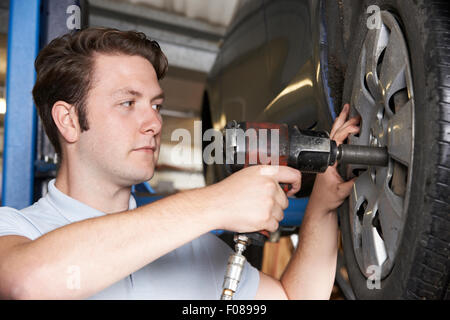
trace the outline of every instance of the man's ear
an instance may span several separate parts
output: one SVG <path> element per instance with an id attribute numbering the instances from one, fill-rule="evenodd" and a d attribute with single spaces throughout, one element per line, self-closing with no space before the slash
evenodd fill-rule
<path id="1" fill-rule="evenodd" d="M 68 143 L 72 143 L 78 141 L 80 133 L 80 129 L 77 112 L 74 106 L 63 101 L 56 101 L 52 108 L 52 116 L 55 123 L 58 128 L 61 135 Z"/>

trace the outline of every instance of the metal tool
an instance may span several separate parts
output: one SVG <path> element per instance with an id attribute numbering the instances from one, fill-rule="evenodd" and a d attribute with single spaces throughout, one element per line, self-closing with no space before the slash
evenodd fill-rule
<path id="1" fill-rule="evenodd" d="M 227 172 L 231 174 L 241 169 L 252 165 L 265 164 L 290 166 L 302 172 L 317 173 L 324 173 L 328 167 L 333 165 L 337 162 L 349 164 L 357 164 L 377 166 L 387 166 L 389 159 L 387 148 L 350 145 L 337 145 L 335 141 L 331 140 L 328 133 L 323 131 L 314 131 L 300 130 L 295 126 L 283 124 L 252 122 L 243 122 L 231 121 L 226 126 L 223 132 L 225 165 Z M 248 245 L 252 244 L 263 245 L 268 235 L 266 231 L 259 232 L 235 234 L 234 239 L 235 243 L 235 253 L 230 255 L 223 284 L 222 300 L 231 300 L 238 287 L 246 259 L 243 254 Z M 288 191 L 290 186 L 281 185 L 284 191 Z"/>
<path id="2" fill-rule="evenodd" d="M 236 291 L 241 278 L 242 272 L 246 258 L 242 255 L 249 243 L 249 239 L 247 235 L 243 234 L 235 234 L 234 239 L 235 243 L 235 253 L 231 255 L 228 260 L 227 270 L 225 276 L 223 286 L 223 290 L 221 300 L 232 300 L 233 296 Z"/>

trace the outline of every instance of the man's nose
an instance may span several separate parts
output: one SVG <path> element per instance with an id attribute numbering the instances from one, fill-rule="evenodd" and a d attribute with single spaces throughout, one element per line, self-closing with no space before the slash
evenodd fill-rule
<path id="1" fill-rule="evenodd" d="M 142 133 L 145 134 L 153 133 L 154 135 L 158 134 L 161 130 L 162 126 L 162 120 L 161 116 L 157 110 L 154 110 L 152 106 L 151 106 L 141 114 L 141 118 L 139 119 L 141 122 L 140 128 Z"/>

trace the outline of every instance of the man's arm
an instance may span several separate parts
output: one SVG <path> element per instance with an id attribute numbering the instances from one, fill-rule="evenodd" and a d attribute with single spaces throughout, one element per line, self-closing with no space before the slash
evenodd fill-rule
<path id="1" fill-rule="evenodd" d="M 107 215 L 70 224 L 52 231 L 33 241 L 22 237 L 12 236 L 2 237 L 0 244 L 0 293 L 10 298 L 69 299 L 85 298 L 105 288 L 157 258 L 208 231 L 214 224 L 203 210 L 194 206 L 196 193 L 181 193 L 174 196 L 128 212 Z M 79 270 L 80 282 L 80 289 L 70 289 L 67 284 L 71 270 Z"/>
<path id="2" fill-rule="evenodd" d="M 242 170 L 217 184 L 204 188 L 182 192 L 133 210 L 80 221 L 54 230 L 33 241 L 23 237 L 15 236 L 0 237 L 0 297 L 6 298 L 57 299 L 75 299 L 89 297 L 167 253 L 213 229 L 224 229 L 239 232 L 250 232 L 264 229 L 275 231 L 288 203 L 286 196 L 279 191 L 279 182 L 294 183 L 293 193 L 300 189 L 300 173 L 290 168 L 280 168 L 274 175 L 261 174 L 261 165 Z M 79 270 L 80 289 L 70 289 L 67 284 L 70 277 L 70 270 Z"/>
<path id="3" fill-rule="evenodd" d="M 335 166 L 329 167 L 325 173 L 317 175 L 313 190 L 309 200 L 299 234 L 299 244 L 296 250 L 280 280 L 268 279 L 268 276 L 262 277 L 256 298 L 273 299 L 330 299 L 335 277 L 338 247 L 338 233 L 337 214 L 336 210 L 349 195 L 355 180 L 344 182 L 338 173 Z M 353 118 L 347 121 L 349 110 L 349 105 L 345 105 L 343 110 L 334 123 L 330 136 L 338 145 L 344 142 L 350 134 L 359 133 L 358 118 Z"/>
<path id="4" fill-rule="evenodd" d="M 336 212 L 319 212 L 314 206 L 314 202 L 310 202 L 306 210 L 299 235 L 299 245 L 284 272 L 280 281 L 260 272 L 260 283 L 255 299 L 296 299 L 300 300 L 305 299 L 329 299 L 333 287 L 336 265 L 338 230 Z"/>
<path id="5" fill-rule="evenodd" d="M 312 203 L 306 212 L 303 220 L 299 238 L 299 243 L 298 247 L 281 279 L 282 285 L 289 299 L 312 299 L 316 300 L 329 299 L 333 287 L 336 267 L 338 235 L 337 217 L 336 212 L 324 212 L 316 211 Z"/>

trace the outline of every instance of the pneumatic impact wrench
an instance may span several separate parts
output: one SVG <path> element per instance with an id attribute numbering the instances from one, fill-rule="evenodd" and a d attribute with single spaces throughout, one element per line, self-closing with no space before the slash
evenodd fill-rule
<path id="1" fill-rule="evenodd" d="M 253 165 L 265 164 L 285 166 L 289 166 L 305 173 L 324 173 L 328 167 L 333 165 L 337 162 L 348 164 L 357 164 L 375 166 L 387 166 L 389 161 L 387 147 L 372 147 L 352 145 L 337 145 L 335 141 L 331 140 L 327 132 L 300 130 L 295 126 L 283 124 L 252 122 L 244 122 L 230 121 L 223 130 L 225 166 L 227 173 L 231 174 L 243 168 Z M 232 300 L 241 278 L 243 268 L 246 260 L 243 253 L 249 244 L 263 245 L 268 236 L 267 231 L 234 234 L 235 251 L 229 258 L 223 285 L 221 300 Z M 280 184 L 285 192 L 289 191 L 290 185 Z"/>

